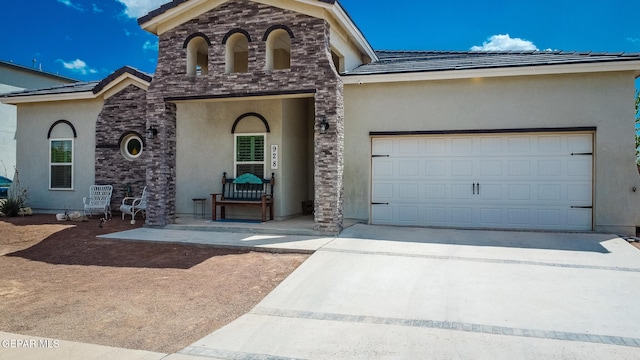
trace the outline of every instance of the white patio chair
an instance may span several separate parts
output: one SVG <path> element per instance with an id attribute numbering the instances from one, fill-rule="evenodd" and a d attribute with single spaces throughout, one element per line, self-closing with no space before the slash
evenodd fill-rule
<path id="1" fill-rule="evenodd" d="M 135 215 L 139 212 L 143 212 L 143 217 L 147 218 L 146 217 L 147 199 L 148 195 L 147 188 L 145 185 L 141 197 L 125 197 L 122 202 L 122 205 L 120 206 L 120 210 L 122 214 L 122 220 L 124 220 L 126 214 L 131 215 L 133 220 L 135 219 Z"/>
<path id="2" fill-rule="evenodd" d="M 94 213 L 100 213 L 104 214 L 106 220 L 111 214 L 110 205 L 113 187 L 110 185 L 91 185 L 89 191 L 91 196 L 83 198 L 84 208 L 84 216 L 90 216 Z"/>

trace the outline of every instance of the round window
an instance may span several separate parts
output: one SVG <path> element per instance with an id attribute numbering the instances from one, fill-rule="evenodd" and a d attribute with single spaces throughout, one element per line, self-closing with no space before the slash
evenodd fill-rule
<path id="1" fill-rule="evenodd" d="M 121 143 L 121 151 L 124 157 L 130 160 L 133 160 L 139 157 L 143 150 L 143 144 L 142 140 L 139 135 L 134 134 L 126 135 Z"/>

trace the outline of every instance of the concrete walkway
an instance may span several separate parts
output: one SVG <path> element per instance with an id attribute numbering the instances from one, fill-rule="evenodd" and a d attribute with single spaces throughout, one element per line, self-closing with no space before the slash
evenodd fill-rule
<path id="1" fill-rule="evenodd" d="M 640 297 L 640 252 L 616 235 L 431 229 L 354 225 L 337 237 L 277 235 L 143 229 L 108 236 L 143 241 L 175 241 L 222 246 L 238 246 L 273 251 L 306 251 L 315 253 L 249 313 L 175 354 L 161 354 L 63 341 L 58 349 L 0 349 L 0 358 L 55 359 L 246 359 L 411 359 L 424 358 L 447 359 L 640 359 L 640 307 L 634 305 Z M 22 335 L 0 333 L 0 340 L 16 339 Z"/>

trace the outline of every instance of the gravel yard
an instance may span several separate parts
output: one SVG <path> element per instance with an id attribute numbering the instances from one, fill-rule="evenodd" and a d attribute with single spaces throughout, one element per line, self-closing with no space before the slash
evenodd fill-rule
<path id="1" fill-rule="evenodd" d="M 100 221 L 95 217 L 86 222 L 57 222 L 54 215 L 35 215 L 15 218 L 0 218 L 0 330 L 27 335 L 168 353 L 177 351 L 246 313 L 304 261 L 309 255 L 253 252 L 187 245 L 148 243 L 98 239 L 97 235 L 140 227 L 142 222 L 134 225 L 116 218 L 107 222 L 100 228 Z"/>

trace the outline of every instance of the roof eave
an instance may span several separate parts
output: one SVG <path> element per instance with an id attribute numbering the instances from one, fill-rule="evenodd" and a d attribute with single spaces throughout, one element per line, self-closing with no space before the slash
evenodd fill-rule
<path id="1" fill-rule="evenodd" d="M 54 102 L 62 101 L 81 100 L 93 99 L 97 97 L 92 91 L 85 91 L 81 92 L 77 92 L 58 94 L 30 95 L 21 96 L 1 97 L 0 99 L 0 103 L 12 105 L 31 103 Z"/>
<path id="2" fill-rule="evenodd" d="M 391 73 L 371 74 L 346 74 L 342 75 L 342 79 L 345 85 L 399 82 L 418 81 L 445 80 L 479 78 L 519 76 L 552 75 L 609 72 L 625 72 L 629 71 L 634 73 L 636 78 L 640 77 L 640 60 L 633 60 L 629 61 L 614 61 L 603 63 L 588 63 L 549 65 L 526 66 L 497 67 L 470 69 L 432 70 L 411 72 L 411 71 Z"/>
<path id="3" fill-rule="evenodd" d="M 0 103 L 15 105 L 19 104 L 47 102 L 59 101 L 89 100 L 101 97 L 107 99 L 129 85 L 134 85 L 146 91 L 150 85 L 151 77 L 132 68 L 128 67 L 123 67 L 112 74 L 94 86 L 89 90 L 82 91 L 46 94 L 25 94 L 23 95 L 17 94 L 10 96 L 0 97 Z"/>

